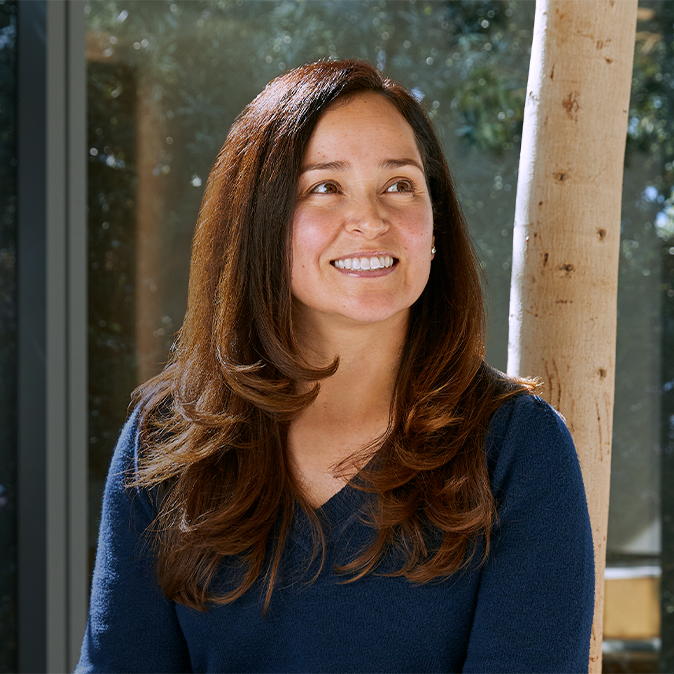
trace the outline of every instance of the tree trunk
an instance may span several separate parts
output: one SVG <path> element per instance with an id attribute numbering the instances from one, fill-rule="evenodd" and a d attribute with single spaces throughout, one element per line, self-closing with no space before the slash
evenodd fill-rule
<path id="1" fill-rule="evenodd" d="M 539 377 L 542 381 L 541 395 L 564 415 L 575 440 L 584 477 L 594 537 L 596 572 L 596 601 L 589 671 L 601 673 L 603 590 L 608 513 L 616 332 L 616 308 L 622 178 L 636 23 L 637 0 L 538 0 L 537 5 L 525 112 L 516 206 L 510 312 L 508 374 Z"/>

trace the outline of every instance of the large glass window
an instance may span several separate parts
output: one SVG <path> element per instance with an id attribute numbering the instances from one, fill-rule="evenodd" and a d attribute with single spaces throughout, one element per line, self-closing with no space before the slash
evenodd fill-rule
<path id="1" fill-rule="evenodd" d="M 16 1 L 0 0 L 0 672 L 16 671 L 17 642 L 16 637 L 17 599 L 16 568 L 17 540 L 16 517 L 16 388 L 17 384 L 16 361 L 16 200 L 17 193 L 16 168 Z"/>
<path id="2" fill-rule="evenodd" d="M 505 370 L 512 229 L 519 147 L 534 7 L 532 2 L 439 2 L 297 1 L 143 2 L 92 2 L 87 5 L 88 24 L 89 152 L 89 270 L 90 458 L 91 512 L 98 514 L 104 474 L 134 387 L 160 370 L 185 310 L 190 242 L 205 182 L 216 155 L 235 116 L 275 75 L 304 62 L 331 57 L 367 58 L 422 97 L 442 134 L 490 286 L 489 358 L 494 365 Z M 90 539 L 95 546 L 96 517 L 91 518 Z"/>
<path id="3" fill-rule="evenodd" d="M 367 58 L 422 98 L 438 127 L 460 189 L 460 195 L 486 275 L 489 299 L 488 360 L 499 369 L 506 369 L 510 269 L 517 169 L 535 3 L 526 0 L 440 1 L 407 0 L 281 1 L 234 0 L 202 1 L 90 0 L 86 7 L 88 25 L 89 189 L 90 542 L 93 556 L 103 479 L 133 388 L 160 370 L 185 310 L 190 241 L 206 177 L 234 117 L 270 79 L 286 69 L 319 58 L 350 57 Z M 673 352 L 668 346 L 674 334 L 674 208 L 672 50 L 673 6 L 664 0 L 647 0 L 640 5 L 624 184 L 619 289 L 619 321 L 606 605 L 606 670 L 655 665 L 661 630 L 659 609 L 662 530 L 666 550 L 673 507 L 659 483 L 671 451 Z M 674 614 L 674 581 L 670 591 L 663 586 L 663 615 Z"/>

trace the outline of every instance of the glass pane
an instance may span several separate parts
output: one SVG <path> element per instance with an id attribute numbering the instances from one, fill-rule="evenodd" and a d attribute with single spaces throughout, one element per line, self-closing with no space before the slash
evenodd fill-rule
<path id="1" fill-rule="evenodd" d="M 295 2 L 222 1 L 218 2 L 89 2 L 88 7 L 89 157 L 90 309 L 90 512 L 99 513 L 101 490 L 108 462 L 134 386 L 159 371 L 185 312 L 190 242 L 206 177 L 234 117 L 273 77 L 288 68 L 327 56 L 368 58 L 424 98 L 438 126 L 463 194 L 463 201 L 489 280 L 491 305 L 488 349 L 491 363 L 505 370 L 512 230 L 519 146 L 534 8 L 531 2 Z M 91 518 L 92 555 L 97 521 Z"/>
<path id="2" fill-rule="evenodd" d="M 535 4 L 526 0 L 429 2 L 400 0 L 352 1 L 241 0 L 152 2 L 91 0 L 88 5 L 90 312 L 90 512 L 99 513 L 101 490 L 108 462 L 134 386 L 160 370 L 185 310 L 190 241 L 206 177 L 234 117 L 276 74 L 303 62 L 330 57 L 365 57 L 421 96 L 438 125 L 487 277 L 490 311 L 486 357 L 496 367 L 506 369 L 512 231 L 521 130 Z M 607 587 L 607 672 L 619 660 L 639 661 L 628 653 L 639 647 L 652 662 L 660 633 L 658 607 L 662 518 L 660 497 L 661 455 L 667 457 L 671 379 L 672 302 L 674 242 L 666 220 L 673 212 L 671 131 L 674 103 L 670 84 L 673 5 L 661 0 L 641 3 L 624 185 L 619 290 L 619 311 L 612 489 L 608 544 L 611 587 Z M 638 603 L 645 618 L 638 625 L 626 596 Z M 91 518 L 92 555 L 95 547 L 97 521 Z M 625 615 L 632 630 L 624 630 Z"/>
<path id="3" fill-rule="evenodd" d="M 130 392 L 137 386 L 136 337 L 136 160 L 136 75 L 133 68 L 119 64 L 90 61 L 88 67 L 88 197 L 89 295 L 88 312 L 89 430 L 90 512 L 97 515 L 90 518 L 89 537 L 90 545 L 90 561 L 93 566 L 97 536 L 97 516 L 112 449 L 125 418 Z"/>
<path id="4" fill-rule="evenodd" d="M 674 351 L 671 347 L 674 326 L 668 316 L 672 314 L 674 230 L 671 226 L 671 192 L 674 181 L 672 168 L 674 117 L 671 77 L 673 8 L 670 2 L 642 0 L 639 5 L 637 34 L 624 175 L 618 306 L 619 313 L 608 552 L 605 625 L 608 671 L 655 671 L 658 666 L 658 650 L 662 644 L 660 671 L 669 671 L 674 665 L 674 630 L 667 628 L 672 583 L 671 560 L 673 503 L 668 493 L 666 476 L 672 441 L 668 437 L 670 416 L 673 412 L 670 394 Z"/>
<path id="5" fill-rule="evenodd" d="M 0 672 L 12 672 L 17 670 L 16 618 L 17 614 L 16 563 L 17 548 L 16 509 L 16 398 L 17 382 L 16 361 L 17 353 L 16 330 L 16 199 L 17 193 L 16 162 L 16 0 L 10 1 L 0 0 Z"/>

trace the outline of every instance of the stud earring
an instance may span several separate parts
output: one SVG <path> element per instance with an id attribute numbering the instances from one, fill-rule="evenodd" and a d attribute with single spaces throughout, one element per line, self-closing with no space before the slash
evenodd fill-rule
<path id="1" fill-rule="evenodd" d="M 431 250 L 431 253 L 434 255 L 436 253 L 436 249 L 434 245 Z"/>

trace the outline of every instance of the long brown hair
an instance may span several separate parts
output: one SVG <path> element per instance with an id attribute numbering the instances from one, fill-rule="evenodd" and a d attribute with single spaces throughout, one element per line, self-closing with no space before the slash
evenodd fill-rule
<path id="1" fill-rule="evenodd" d="M 267 607 L 297 502 L 312 519 L 317 553 L 325 549 L 319 523 L 288 468 L 285 446 L 288 422 L 315 399 L 322 379 L 336 372 L 338 361 L 321 370 L 309 366 L 298 349 L 292 315 L 290 236 L 297 182 L 306 145 L 320 116 L 339 98 L 360 92 L 376 92 L 391 101 L 413 129 L 423 162 L 433 206 L 436 253 L 427 286 L 411 310 L 408 332 L 394 389 L 389 428 L 375 460 L 358 474 L 358 486 L 376 494 L 369 516 L 373 531 L 371 543 L 356 560 L 339 569 L 347 582 L 375 570 L 392 545 L 403 549 L 406 562 L 394 573 L 422 583 L 457 572 L 469 560 L 479 538 L 484 536 L 486 552 L 495 513 L 483 444 L 489 418 L 505 398 L 526 390 L 526 385 L 510 381 L 484 363 L 484 317 L 479 268 L 442 150 L 426 113 L 412 95 L 365 62 L 349 60 L 309 64 L 287 72 L 270 83 L 236 119 L 208 179 L 193 241 L 187 313 L 168 366 L 135 392 L 142 409 L 142 458 L 133 483 L 156 494 L 159 511 L 154 530 L 159 582 L 168 598 L 202 610 L 208 602 L 230 603 L 261 580 Z M 233 588 L 221 595 L 210 590 L 222 560 L 234 562 L 239 574 Z M 429 547 L 428 531 L 437 543 Z"/>

